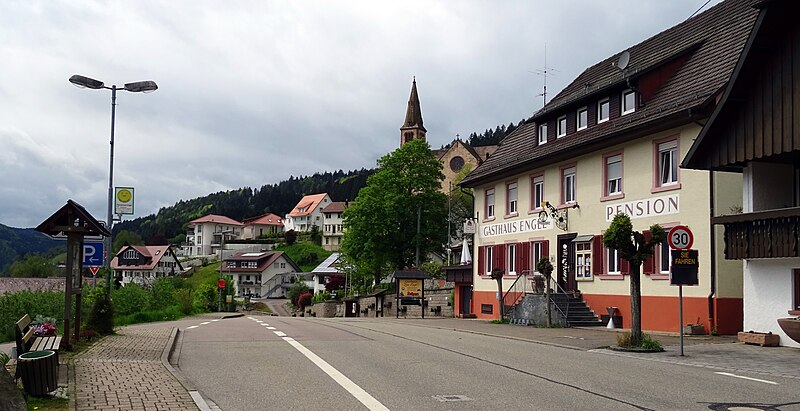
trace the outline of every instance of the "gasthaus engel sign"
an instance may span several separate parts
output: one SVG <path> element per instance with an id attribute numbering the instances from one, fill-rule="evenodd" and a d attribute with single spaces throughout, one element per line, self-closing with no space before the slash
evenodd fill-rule
<path id="1" fill-rule="evenodd" d="M 620 213 L 627 214 L 632 219 L 674 214 L 679 213 L 679 194 L 638 200 L 621 203 L 606 205 L 605 215 L 608 222 L 612 221 L 615 215 Z"/>
<path id="2" fill-rule="evenodd" d="M 526 219 L 518 220 L 486 225 L 481 226 L 480 232 L 482 238 L 510 234 L 524 233 L 550 229 L 552 228 L 552 221 L 549 217 L 546 221 L 541 221 L 537 218 L 528 218 Z"/>

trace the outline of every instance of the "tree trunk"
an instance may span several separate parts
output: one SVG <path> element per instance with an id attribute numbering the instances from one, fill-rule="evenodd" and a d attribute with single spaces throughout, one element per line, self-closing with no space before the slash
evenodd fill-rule
<path id="1" fill-rule="evenodd" d="M 640 265 L 631 264 L 630 269 L 630 281 L 631 315 L 631 344 L 638 347 L 641 342 L 641 335 L 642 331 L 641 326 L 641 295 L 640 272 Z"/>
<path id="2" fill-rule="evenodd" d="M 504 304 L 502 288 L 502 278 L 497 278 L 498 293 L 499 299 L 498 297 L 499 307 L 500 319 L 502 320 L 504 317 Z"/>

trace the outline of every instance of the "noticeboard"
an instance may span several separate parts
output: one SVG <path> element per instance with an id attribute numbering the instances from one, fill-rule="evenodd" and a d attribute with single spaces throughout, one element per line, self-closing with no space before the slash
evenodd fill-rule
<path id="1" fill-rule="evenodd" d="M 699 284 L 698 275 L 698 250 L 671 250 L 672 263 L 670 269 L 670 285 L 682 285 L 695 286 Z"/>
<path id="2" fill-rule="evenodd" d="M 399 279 L 399 297 L 409 297 L 422 298 L 422 279 Z"/>

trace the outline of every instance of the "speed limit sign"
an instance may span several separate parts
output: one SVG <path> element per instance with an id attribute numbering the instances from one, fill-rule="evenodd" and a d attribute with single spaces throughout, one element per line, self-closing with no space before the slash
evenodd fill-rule
<path id="1" fill-rule="evenodd" d="M 690 249 L 693 243 L 693 235 L 689 228 L 685 226 L 679 225 L 672 228 L 669 232 L 667 237 L 668 243 L 671 249 L 681 250 Z"/>

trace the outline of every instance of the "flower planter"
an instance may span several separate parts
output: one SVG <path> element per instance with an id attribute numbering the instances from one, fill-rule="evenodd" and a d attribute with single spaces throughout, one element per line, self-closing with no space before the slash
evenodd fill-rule
<path id="1" fill-rule="evenodd" d="M 790 318 L 781 318 L 777 320 L 778 323 L 787 336 L 796 342 L 800 342 L 800 319 L 794 317 Z"/>
<path id="2" fill-rule="evenodd" d="M 688 324 L 683 327 L 683 331 L 684 335 L 705 335 L 706 333 L 704 327 L 704 325 L 700 324 Z"/>
<path id="3" fill-rule="evenodd" d="M 749 331 L 750 332 L 738 332 L 738 341 L 744 343 L 770 347 L 779 346 L 780 340 L 779 335 L 773 334 L 771 332 L 765 333 Z"/>

